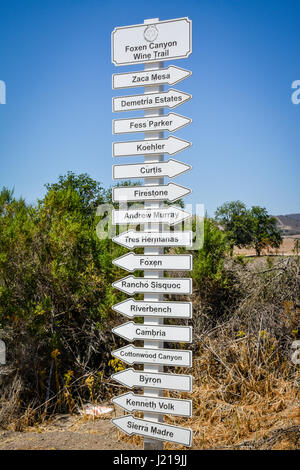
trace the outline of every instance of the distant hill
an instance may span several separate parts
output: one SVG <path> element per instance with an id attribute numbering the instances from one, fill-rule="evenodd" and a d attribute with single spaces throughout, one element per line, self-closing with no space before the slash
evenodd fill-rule
<path id="1" fill-rule="evenodd" d="M 284 236 L 291 236 L 300 235 L 300 212 L 299 214 L 295 214 L 281 215 L 275 216 L 278 222 L 278 225 L 281 231 Z"/>

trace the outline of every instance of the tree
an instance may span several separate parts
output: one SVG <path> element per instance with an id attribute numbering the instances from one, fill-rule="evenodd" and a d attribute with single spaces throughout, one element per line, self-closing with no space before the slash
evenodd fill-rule
<path id="1" fill-rule="evenodd" d="M 9 360 L 15 369 L 22 383 L 21 403 L 42 402 L 50 395 L 55 396 L 59 388 L 64 386 L 64 375 L 71 370 L 75 378 L 84 375 L 87 371 L 107 368 L 112 346 L 111 328 L 115 323 L 116 315 L 112 314 L 111 307 L 125 296 L 112 288 L 111 283 L 120 277 L 120 269 L 112 265 L 112 260 L 124 253 L 125 249 L 107 240 L 99 240 L 96 233 L 97 218 L 95 206 L 106 199 L 106 192 L 99 183 L 86 175 L 77 175 L 69 172 L 53 184 L 46 185 L 48 193 L 36 206 L 28 206 L 24 200 L 14 198 L 13 193 L 5 188 L 0 192 L 0 329 L 4 329 L 10 336 L 7 340 L 7 346 L 10 356 Z M 53 351 L 59 355 L 60 367 L 52 373 L 56 356 L 52 355 Z M 58 394 L 61 406 L 67 405 L 65 400 Z"/>
<path id="2" fill-rule="evenodd" d="M 79 197 L 82 210 L 88 215 L 93 216 L 95 215 L 96 207 L 100 204 L 107 201 L 108 197 L 108 192 L 101 187 L 101 183 L 94 180 L 87 174 L 81 174 L 77 175 L 70 171 L 65 175 L 59 176 L 58 183 L 48 184 L 45 185 L 47 191 L 54 190 L 56 193 L 60 190 L 67 190 L 76 192 Z"/>
<path id="3" fill-rule="evenodd" d="M 230 245 L 231 251 L 231 255 L 233 250 L 234 246 L 240 247 L 247 247 L 254 246 L 257 256 L 260 256 L 262 249 L 268 246 L 278 248 L 282 241 L 281 233 L 278 228 L 276 218 L 270 216 L 265 208 L 257 206 L 253 206 L 250 211 L 246 208 L 245 204 L 240 201 L 232 201 L 224 204 L 217 209 L 215 215 L 216 219 L 223 227 Z"/>
<path id="4" fill-rule="evenodd" d="M 240 247 L 246 247 L 250 245 L 252 241 L 252 235 L 251 231 L 252 223 L 250 215 L 244 203 L 238 200 L 237 201 L 227 202 L 216 209 L 215 216 L 216 221 L 224 228 L 230 247 L 231 254 L 232 254 L 234 246 Z"/>
<path id="5" fill-rule="evenodd" d="M 216 312 L 222 310 L 222 304 L 221 300 L 226 292 L 228 285 L 228 274 L 224 266 L 224 262 L 226 258 L 229 248 L 228 241 L 223 231 L 219 229 L 214 221 L 206 216 L 204 219 L 204 239 L 202 248 L 194 255 L 193 266 L 193 278 L 195 283 L 195 287 L 199 289 L 202 300 L 213 305 Z"/>
<path id="6" fill-rule="evenodd" d="M 252 245 L 255 248 L 257 256 L 261 256 L 261 250 L 269 246 L 275 248 L 279 248 L 282 242 L 282 237 L 280 231 L 278 227 L 276 218 L 270 216 L 265 208 L 257 206 L 253 206 L 250 211 L 251 227 Z"/>

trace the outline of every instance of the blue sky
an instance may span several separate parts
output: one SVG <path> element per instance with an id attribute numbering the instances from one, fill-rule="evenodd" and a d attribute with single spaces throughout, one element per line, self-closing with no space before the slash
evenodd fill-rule
<path id="1" fill-rule="evenodd" d="M 112 184 L 111 169 L 113 162 L 110 146 L 114 140 L 141 138 L 142 134 L 117 137 L 111 136 L 111 120 L 124 116 L 111 113 L 111 98 L 119 94 L 129 95 L 142 92 L 143 88 L 115 92 L 111 88 L 111 73 L 140 70 L 143 66 L 113 67 L 110 56 L 110 35 L 114 27 L 143 23 L 144 19 L 158 17 L 162 20 L 187 16 L 193 21 L 193 53 L 188 59 L 167 62 L 193 71 L 193 75 L 174 87 L 194 95 L 191 101 L 176 108 L 175 112 L 193 118 L 193 123 L 174 134 L 193 143 L 192 147 L 175 157 L 192 165 L 194 169 L 173 181 L 193 189 L 192 195 L 185 198 L 186 203 L 204 203 L 210 215 L 224 202 L 239 199 L 249 205 L 263 205 L 273 214 L 300 212 L 299 172 L 300 126 L 300 105 L 291 104 L 292 82 L 300 78 L 299 25 L 300 7 L 298 1 L 284 0 L 196 0 L 107 1 L 95 0 L 0 0 L 0 80 L 5 80 L 7 88 L 7 103 L 0 106 L 0 185 L 15 189 L 15 194 L 33 203 L 45 193 L 44 183 L 55 181 L 69 170 L 79 173 L 87 173 L 106 187 Z M 121 163 L 134 163 L 142 159 L 131 157 Z"/>

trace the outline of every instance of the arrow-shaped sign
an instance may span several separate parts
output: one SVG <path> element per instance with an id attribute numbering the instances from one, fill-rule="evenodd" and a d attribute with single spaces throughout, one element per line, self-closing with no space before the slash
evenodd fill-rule
<path id="1" fill-rule="evenodd" d="M 116 236 L 111 239 L 118 244 L 127 248 L 141 247 L 148 246 L 156 246 L 158 245 L 163 247 L 165 246 L 169 247 L 174 246 L 181 246 L 192 247 L 192 232 L 190 231 L 181 232 L 177 231 L 169 232 L 139 232 L 132 230 L 128 230 L 130 231 L 123 232 Z"/>
<path id="2" fill-rule="evenodd" d="M 180 199 L 186 195 L 191 193 L 191 189 L 173 183 L 169 183 L 166 185 L 157 185 L 125 187 L 119 187 L 113 188 L 112 194 L 112 198 L 113 202 L 127 201 L 131 201 L 135 202 L 149 200 L 161 200 L 170 202 L 174 202 L 179 199 Z"/>
<path id="3" fill-rule="evenodd" d="M 171 113 L 162 116 L 154 117 L 128 118 L 124 119 L 113 120 L 113 134 L 134 133 L 138 132 L 165 131 L 173 132 L 184 127 L 192 122 L 192 119 L 190 119 L 175 113 Z"/>
<path id="4" fill-rule="evenodd" d="M 130 298 L 113 306 L 112 309 L 117 312 L 129 318 L 132 318 L 140 316 L 145 317 L 152 316 L 150 317 L 177 318 L 192 318 L 192 302 L 166 302 L 168 301 L 161 302 L 137 301 Z"/>
<path id="5" fill-rule="evenodd" d="M 170 108 L 174 108 L 178 106 L 191 99 L 192 95 L 174 89 L 170 89 L 166 92 L 156 93 L 150 93 L 138 95 L 115 97 L 113 99 L 113 106 L 112 108 L 113 112 L 129 111 L 136 110 L 140 110 L 152 108 L 160 108 L 166 106 Z"/>
<path id="6" fill-rule="evenodd" d="M 117 358 L 130 365 L 138 363 L 145 364 L 157 364 L 169 366 L 188 367 L 192 367 L 192 352 L 187 350 L 165 349 L 138 348 L 130 344 L 112 352 L 112 355 Z"/>
<path id="7" fill-rule="evenodd" d="M 133 415 L 127 415 L 112 419 L 113 424 L 114 424 L 125 433 L 129 435 L 135 434 L 155 439 L 177 443 L 190 447 L 192 444 L 192 437 L 193 433 L 191 429 L 159 423 L 135 418 Z"/>
<path id="8" fill-rule="evenodd" d="M 191 146 L 191 143 L 173 136 L 171 136 L 165 139 L 150 139 L 138 141 L 121 142 L 117 142 L 113 143 L 113 157 L 130 156 L 140 155 L 159 154 L 166 153 L 170 155 L 173 155 Z"/>
<path id="9" fill-rule="evenodd" d="M 131 392 L 126 393 L 111 399 L 112 402 L 125 410 L 129 412 L 140 411 L 160 413 L 165 414 L 169 414 L 178 416 L 192 417 L 192 400 L 187 400 L 164 398 L 158 398 L 145 395 L 136 395 Z"/>
<path id="10" fill-rule="evenodd" d="M 137 255 L 132 252 L 130 252 L 114 260 L 113 259 L 113 264 L 122 268 L 130 272 L 134 272 L 136 270 L 177 270 L 175 271 L 184 270 L 192 270 L 192 266 L 193 262 L 192 255 Z"/>
<path id="11" fill-rule="evenodd" d="M 181 342 L 185 342 L 190 343 L 192 340 L 192 327 L 188 326 L 184 326 L 162 325 L 156 326 L 140 324 L 137 324 L 131 321 L 130 321 L 112 329 L 112 333 L 116 334 L 124 339 L 131 341 L 136 340 L 151 340 Z"/>
<path id="12" fill-rule="evenodd" d="M 130 388 L 139 387 L 143 387 L 150 388 L 171 390 L 191 392 L 192 390 L 192 386 L 193 376 L 191 375 L 178 374 L 156 373 L 146 372 L 140 371 L 136 371 L 132 368 L 126 369 L 111 375 L 111 378 L 115 380 L 121 384 L 126 386 Z"/>
<path id="13" fill-rule="evenodd" d="M 158 85 L 168 84 L 169 85 L 174 85 L 180 82 L 191 75 L 192 72 L 181 68 L 176 66 L 170 66 L 164 69 L 145 71 L 132 72 L 120 74 L 112 74 L 112 88 L 115 89 L 128 88 L 132 88 L 141 86 Z"/>
<path id="14" fill-rule="evenodd" d="M 113 165 L 112 169 L 113 171 L 113 179 L 141 178 L 150 178 L 167 177 L 172 178 L 184 173 L 192 168 L 190 165 L 183 163 L 173 159 L 169 159 L 168 161 L 155 163 L 132 164 L 122 165 Z"/>
<path id="15" fill-rule="evenodd" d="M 175 294 L 192 294 L 192 278 L 163 278 L 159 279 L 147 278 L 138 278 L 131 275 L 112 283 L 112 286 L 124 292 L 129 294 L 140 293 L 150 293 Z"/>
<path id="16" fill-rule="evenodd" d="M 112 221 L 113 225 L 120 224 L 137 224 L 135 225 L 150 223 L 164 223 L 170 225 L 175 225 L 191 217 L 193 215 L 175 206 L 168 206 L 167 208 L 157 209 L 115 210 L 112 211 Z"/>

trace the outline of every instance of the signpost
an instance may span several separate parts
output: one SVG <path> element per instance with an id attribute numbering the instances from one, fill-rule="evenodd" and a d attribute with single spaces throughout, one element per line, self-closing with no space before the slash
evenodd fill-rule
<path id="1" fill-rule="evenodd" d="M 192 255 L 159 255 L 161 256 L 150 255 L 146 256 L 142 255 L 136 255 L 132 252 L 118 258 L 113 261 L 113 265 L 114 264 L 128 271 L 132 272 L 136 270 L 145 269 L 153 269 L 157 270 L 158 268 L 164 270 L 178 270 L 178 266 L 180 266 L 180 270 L 192 270 Z"/>
<path id="2" fill-rule="evenodd" d="M 182 326 L 160 325 L 156 326 L 148 325 L 141 325 L 131 321 L 112 329 L 113 333 L 118 335 L 124 339 L 131 341 L 136 340 L 148 340 L 146 339 L 162 341 L 161 340 L 167 341 L 178 342 L 186 342 L 190 343 L 192 336 L 192 327 L 186 326 Z"/>
<path id="3" fill-rule="evenodd" d="M 188 278 L 162 278 L 158 280 L 154 278 L 138 278 L 131 275 L 113 283 L 113 287 L 131 295 L 137 293 L 145 293 L 168 294 L 192 294 L 192 279 Z"/>
<path id="4" fill-rule="evenodd" d="M 131 392 L 129 392 L 112 399 L 112 402 L 116 404 L 125 410 L 129 412 L 138 411 L 152 411 L 157 413 L 170 414 L 178 416 L 192 417 L 192 400 L 186 400 L 163 398 L 157 398 L 149 397 L 141 395 L 136 395 Z"/>
<path id="5" fill-rule="evenodd" d="M 156 178 L 159 176 L 172 178 L 190 170 L 191 166 L 178 161 L 173 159 L 169 159 L 171 160 L 157 164 L 139 164 L 117 165 L 113 165 L 113 179 L 119 179 L 151 177 Z"/>
<path id="6" fill-rule="evenodd" d="M 171 136 L 166 139 L 158 139 L 143 141 L 117 142 L 113 144 L 113 156 L 115 157 L 140 155 L 144 155 L 151 154 L 151 155 L 164 153 L 166 154 L 173 155 L 189 147 L 191 143 L 175 137 Z"/>
<path id="7" fill-rule="evenodd" d="M 133 65 L 139 63 L 157 62 L 161 61 L 186 58 L 192 53 L 192 32 L 191 21 L 187 18 L 180 18 L 163 21 L 151 20 L 151 23 L 146 22 L 142 24 L 115 28 L 112 34 L 112 61 L 116 66 L 123 65 Z"/>
<path id="8" fill-rule="evenodd" d="M 136 363 L 140 363 L 144 364 L 146 363 L 168 365 L 166 366 L 187 367 L 192 367 L 192 352 L 183 350 L 163 349 L 138 348 L 132 345 L 128 345 L 112 352 L 112 355 L 126 363 L 131 365 Z"/>
<path id="9" fill-rule="evenodd" d="M 158 233 L 148 232 L 139 232 L 132 230 L 130 230 L 113 237 L 113 241 L 118 244 L 127 248 L 131 248 L 148 246 L 154 246 L 159 244 L 161 246 L 175 247 L 181 246 L 192 247 L 192 232 L 190 231 L 180 232 L 176 231 L 170 232 L 162 232 Z"/>
<path id="10" fill-rule="evenodd" d="M 128 201 L 161 200 L 170 202 L 174 202 L 179 199 L 191 192 L 190 189 L 173 183 L 169 183 L 168 185 L 161 185 L 163 186 L 156 185 L 150 186 L 144 187 L 146 186 L 138 187 L 140 186 L 130 187 L 121 187 L 113 188 L 112 194 L 112 198 L 113 202 L 124 201 Z"/>
<path id="11" fill-rule="evenodd" d="M 192 302 L 153 302 L 137 301 L 131 298 L 112 306 L 113 310 L 129 318 L 133 318 L 137 316 L 147 317 L 148 316 L 153 317 L 158 316 L 164 318 L 184 318 L 188 319 L 192 318 Z"/>
<path id="12" fill-rule="evenodd" d="M 113 120 L 113 134 L 121 134 L 128 133 L 160 131 L 165 131 L 174 132 L 178 130 L 191 123 L 193 121 L 190 119 L 175 113 L 169 113 L 168 115 L 149 118 L 145 117 L 139 118 L 129 118 L 125 119 Z"/>
<path id="13" fill-rule="evenodd" d="M 130 88 L 132 87 L 156 85 L 174 85 L 178 83 L 191 75 L 190 71 L 174 66 L 170 66 L 164 69 L 160 69 L 159 71 L 144 71 L 132 72 L 121 74 L 113 74 L 112 79 L 112 85 L 113 89 Z"/>
<path id="14" fill-rule="evenodd" d="M 142 371 L 137 371 L 132 368 L 129 368 L 111 375 L 112 378 L 121 384 L 131 388 L 151 388 L 177 391 L 190 392 L 192 391 L 192 383 L 193 377 L 190 375 L 176 374 L 144 372 Z"/>
<path id="15" fill-rule="evenodd" d="M 166 106 L 170 108 L 174 108 L 190 100 L 193 97 L 189 94 L 173 89 L 171 89 L 166 92 L 162 92 L 156 93 L 152 91 L 145 95 L 134 95 L 130 96 L 118 97 L 113 98 L 113 111 L 118 112 L 138 110 L 149 109 L 158 109 L 162 107 L 162 106 Z"/>
<path id="16" fill-rule="evenodd" d="M 113 225 L 120 224 L 134 224 L 157 223 L 162 223 L 170 225 L 174 225 L 179 223 L 191 217 L 191 214 L 181 209 L 177 206 L 171 206 L 162 209 L 160 208 L 154 210 L 148 209 L 150 208 L 132 210 L 130 209 L 126 210 L 112 211 L 112 221 Z"/>
<path id="17" fill-rule="evenodd" d="M 192 444 L 192 431 L 189 429 L 177 426 L 162 424 L 135 418 L 133 415 L 126 415 L 118 418 L 112 419 L 112 422 L 124 432 L 129 435 L 135 434 L 156 439 L 165 440 L 176 443 L 188 446 L 189 448 Z"/>
<path id="18" fill-rule="evenodd" d="M 125 165 L 113 165 L 113 179 L 144 178 L 144 186 L 127 186 L 113 188 L 112 201 L 122 203 L 126 201 L 144 203 L 144 208 L 120 208 L 112 210 L 112 224 L 142 226 L 140 231 L 130 229 L 114 237 L 113 241 L 127 248 L 144 247 L 144 254 L 127 253 L 113 261 L 115 265 L 128 271 L 144 270 L 144 277 L 128 276 L 113 283 L 113 287 L 130 295 L 144 294 L 144 300 L 128 299 L 113 306 L 113 310 L 131 319 L 143 316 L 144 324 L 129 321 L 113 329 L 113 333 L 128 341 L 144 341 L 144 347 L 137 347 L 131 344 L 119 348 L 111 354 L 129 365 L 142 364 L 144 370 L 126 369 L 112 375 L 112 379 L 129 388 L 141 388 L 145 395 L 124 394 L 112 399 L 114 403 L 129 412 L 143 411 L 145 419 L 137 419 L 132 414 L 113 419 L 113 423 L 128 434 L 137 434 L 144 437 L 144 449 L 163 449 L 163 440 L 188 446 L 192 446 L 192 430 L 163 423 L 163 414 L 189 417 L 193 414 L 191 401 L 163 397 L 163 390 L 192 392 L 192 376 L 165 372 L 164 367 L 192 367 L 192 351 L 177 349 L 164 349 L 164 342 L 192 343 L 192 327 L 184 325 L 164 324 L 164 319 L 190 319 L 192 315 L 192 302 L 164 301 L 164 294 L 188 295 L 192 293 L 192 279 L 184 277 L 164 278 L 164 271 L 183 271 L 192 269 L 192 255 L 164 254 L 164 247 L 192 246 L 192 232 L 166 231 L 166 225 L 172 226 L 190 218 L 191 214 L 176 206 L 164 206 L 165 202 L 173 202 L 190 193 L 191 189 L 172 183 L 164 185 L 164 177 L 172 178 L 190 170 L 192 166 L 173 159 L 164 162 L 164 154 L 173 155 L 191 146 L 191 142 L 172 136 L 164 138 L 164 131 L 174 132 L 191 123 L 191 119 L 171 112 L 164 116 L 164 108 L 174 108 L 192 99 L 190 94 L 173 89 L 164 92 L 164 85 L 174 85 L 190 76 L 191 72 L 173 65 L 165 67 L 163 61 L 186 58 L 192 52 L 191 22 L 187 17 L 163 21 L 156 19 L 147 20 L 142 24 L 115 28 L 112 34 L 112 61 L 116 66 L 144 63 L 144 70 L 113 75 L 112 84 L 114 89 L 130 88 L 144 86 L 144 94 L 114 97 L 112 103 L 113 112 L 144 110 L 144 116 L 113 120 L 113 134 L 144 132 L 144 140 L 117 142 L 113 143 L 113 157 L 144 155 L 144 162 Z"/>

